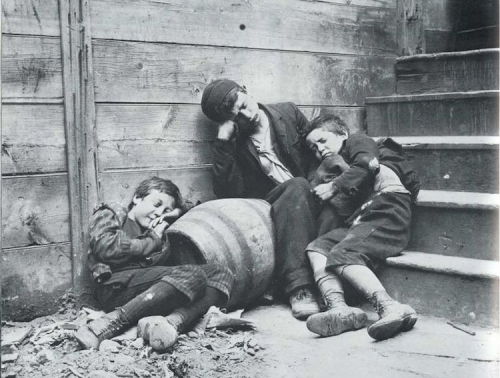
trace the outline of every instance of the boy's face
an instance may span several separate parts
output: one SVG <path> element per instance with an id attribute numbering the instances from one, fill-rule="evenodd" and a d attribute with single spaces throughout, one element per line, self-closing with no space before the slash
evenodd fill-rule
<path id="1" fill-rule="evenodd" d="M 338 135 L 330 131 L 325 130 L 321 128 L 312 130 L 306 137 L 306 142 L 307 146 L 313 150 L 317 158 L 321 160 L 332 154 L 338 154 L 342 146 L 345 139 L 347 139 L 347 135 Z"/>
<path id="2" fill-rule="evenodd" d="M 176 203 L 175 199 L 171 196 L 155 189 L 153 189 L 148 195 L 142 198 L 134 197 L 133 199 L 134 207 L 129 211 L 128 216 L 131 219 L 137 222 L 142 228 L 149 228 L 150 223 L 155 219 L 168 212 L 174 210 Z"/>
<path id="3" fill-rule="evenodd" d="M 236 99 L 230 113 L 233 118 L 232 119 L 238 126 L 241 133 L 247 133 L 251 134 L 255 129 L 259 123 L 261 115 L 260 110 L 256 101 L 250 96 L 248 94 L 241 91 L 238 91 L 236 95 Z"/>

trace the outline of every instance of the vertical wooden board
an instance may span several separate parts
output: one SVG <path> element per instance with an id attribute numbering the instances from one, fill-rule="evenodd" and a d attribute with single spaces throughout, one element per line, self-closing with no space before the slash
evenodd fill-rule
<path id="1" fill-rule="evenodd" d="M 52 244 L 54 245 L 31 247 L 23 249 L 7 249 L 2 251 L 0 270 L 2 279 L 2 305 L 4 312 L 4 317 L 18 321 L 29 321 L 36 317 L 51 314 L 57 311 L 58 307 L 57 299 L 67 290 L 71 288 L 71 256 L 69 244 Z"/>
<path id="2" fill-rule="evenodd" d="M 415 55 L 425 52 L 424 15 L 423 17 L 424 0 L 397 0 L 397 16 L 396 21 L 397 25 L 398 45 L 398 55 Z"/>
<path id="3" fill-rule="evenodd" d="M 1 5 L 2 9 L 2 16 L 1 20 L 2 26 L 2 33 L 56 36 L 60 36 L 59 13 L 57 0 L 3 0 Z"/>
<path id="4" fill-rule="evenodd" d="M 16 247 L 32 245 L 41 245 L 69 241 L 69 218 L 67 176 L 59 174 L 60 175 L 3 177 L 2 182 L 2 240 L 3 248 Z"/>
<path id="5" fill-rule="evenodd" d="M 12 36 L 2 35 L 2 98 L 21 98 L 25 99 L 62 98 L 62 92 L 61 42 L 59 37 L 42 37 Z"/>
<path id="6" fill-rule="evenodd" d="M 200 142 L 214 140 L 216 132 L 216 126 L 204 116 L 199 105 L 169 104 L 129 104 L 97 104 L 96 112 L 97 137 L 100 142 L 110 141 L 159 140 L 195 141 Z"/>
<path id="7" fill-rule="evenodd" d="M 100 183 L 103 194 L 103 198 L 104 202 L 120 202 L 126 207 L 133 196 L 135 189 L 141 181 L 150 177 L 156 176 L 172 180 L 179 188 L 184 199 L 194 203 L 207 201 L 215 198 L 212 188 L 212 176 L 211 167 L 208 166 L 204 167 L 184 168 L 153 171 L 135 171 L 113 172 L 100 173 Z"/>
<path id="8" fill-rule="evenodd" d="M 96 102 L 152 102 L 199 103 L 203 89 L 212 80 L 223 77 L 232 78 L 242 84 L 246 84 L 250 92 L 261 102 L 293 101 L 299 105 L 363 105 L 365 96 L 391 94 L 394 89 L 394 76 L 393 72 L 394 58 L 370 56 L 342 56 L 225 48 L 184 46 L 178 45 L 95 40 L 93 45 L 94 57 Z"/>
<path id="9" fill-rule="evenodd" d="M 3 105 L 1 119 L 2 117 L 2 174 L 50 173 L 66 171 L 66 162 L 63 105 Z"/>
<path id="10" fill-rule="evenodd" d="M 92 30 L 95 38 L 223 46 L 337 53 L 395 55 L 395 8 L 354 7 L 322 2 L 306 2 L 298 0 L 262 0 L 250 2 L 243 0 L 228 2 L 217 0 L 182 0 L 162 1 L 140 0 L 93 0 L 92 5 Z"/>

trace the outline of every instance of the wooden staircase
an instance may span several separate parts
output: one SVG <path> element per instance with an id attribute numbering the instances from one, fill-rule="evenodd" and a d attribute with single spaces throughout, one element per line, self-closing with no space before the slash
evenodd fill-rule
<path id="1" fill-rule="evenodd" d="M 499 80 L 499 48 L 489 48 L 467 51 L 426 54 L 398 58 L 396 65 L 396 94 L 391 96 L 366 98 L 367 132 L 372 137 L 390 136 L 403 145 L 421 177 L 422 189 L 415 207 L 412 228 L 412 236 L 407 250 L 401 256 L 390 258 L 380 272 L 380 276 L 390 293 L 400 300 L 413 306 L 419 313 L 443 317 L 456 321 L 484 326 L 498 326 L 499 285 L 498 230 L 499 189 L 498 176 L 499 146 L 498 114 Z"/>

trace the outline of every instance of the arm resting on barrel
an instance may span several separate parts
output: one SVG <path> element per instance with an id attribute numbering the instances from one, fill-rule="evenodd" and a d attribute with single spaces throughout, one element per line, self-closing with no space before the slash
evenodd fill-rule
<path id="1" fill-rule="evenodd" d="M 89 230 L 90 242 L 90 249 L 98 261 L 112 265 L 120 265 L 128 261 L 142 259 L 154 252 L 162 249 L 162 239 L 151 230 L 149 230 L 137 238 L 129 238 L 122 229 L 121 222 L 113 211 L 105 208 L 97 211 L 94 215 L 90 224 Z"/>

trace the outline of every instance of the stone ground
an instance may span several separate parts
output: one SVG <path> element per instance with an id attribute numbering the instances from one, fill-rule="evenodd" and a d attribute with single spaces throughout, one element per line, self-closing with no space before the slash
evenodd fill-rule
<path id="1" fill-rule="evenodd" d="M 251 320 L 257 325 L 256 331 L 229 331 L 209 330 L 203 335 L 182 335 L 177 345 L 165 354 L 157 354 L 140 339 L 129 338 L 105 343 L 101 351 L 81 351 L 72 337 L 75 326 L 84 321 L 87 314 L 80 310 L 70 309 L 48 317 L 40 318 L 28 323 L 2 323 L 2 377 L 86 377 L 101 378 L 124 377 L 274 377 L 372 377 L 451 377 L 456 378 L 499 377 L 500 343 L 497 330 L 469 327 L 476 335 L 468 334 L 447 324 L 445 319 L 420 317 L 414 330 L 383 342 L 375 342 L 367 334 L 365 329 L 329 338 L 319 338 L 307 330 L 304 323 L 294 319 L 287 307 L 280 305 L 259 307 L 243 314 L 244 318 Z M 4 342 L 6 337 L 14 332 L 21 334 L 23 329 L 30 332 L 17 346 L 7 346 Z M 376 315 L 370 312 L 369 316 L 373 321 Z"/>

